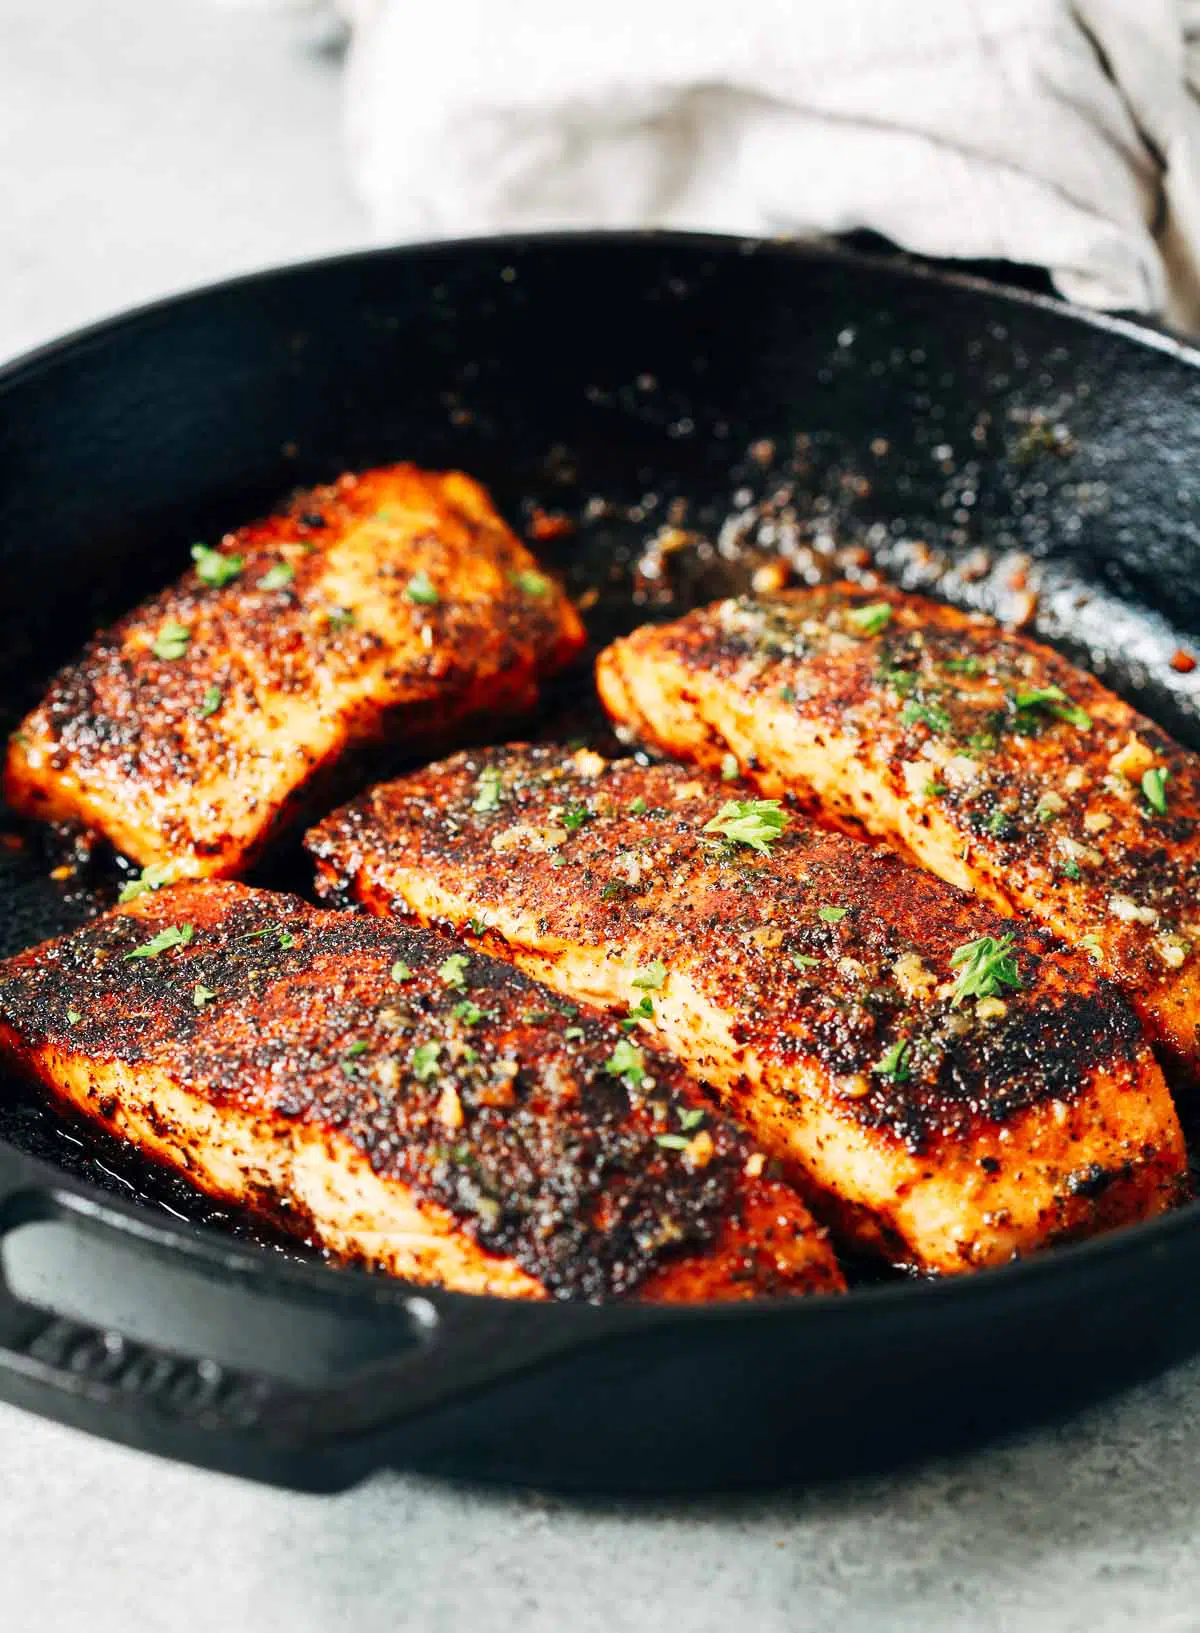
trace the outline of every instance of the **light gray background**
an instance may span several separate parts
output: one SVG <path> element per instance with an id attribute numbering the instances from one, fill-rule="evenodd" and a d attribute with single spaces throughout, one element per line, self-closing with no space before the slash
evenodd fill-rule
<path id="1" fill-rule="evenodd" d="M 999 1449 L 892 1478 L 766 1499 L 647 1506 L 594 1506 L 392 1476 L 338 1499 L 302 1499 L 172 1467 L 0 1408 L 0 1627 L 67 1633 L 313 1633 L 317 1630 L 578 1633 L 815 1630 L 860 1633 L 968 1628 L 1049 1632 L 1200 1629 L 1200 1364 L 1063 1425 Z M 226 9 L 200 0 L 0 0 L 0 357 L 140 299 L 237 270 L 354 245 L 367 235 L 340 166 L 336 66 L 304 49 L 294 25 L 275 15 Z M 881 1390 L 888 1387 L 887 1355 L 879 1356 Z"/>

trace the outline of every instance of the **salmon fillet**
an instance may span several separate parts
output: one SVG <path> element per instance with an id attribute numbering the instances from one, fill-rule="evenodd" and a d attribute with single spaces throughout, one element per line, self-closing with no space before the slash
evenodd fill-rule
<path id="1" fill-rule="evenodd" d="M 598 688 L 610 713 L 647 743 L 708 767 L 729 763 L 762 794 L 789 797 L 848 831 L 882 837 L 942 878 L 977 893 L 1003 913 L 1026 913 L 1085 950 L 1100 969 L 1121 986 L 1168 1063 L 1194 1082 L 1200 1074 L 1197 1026 L 1200 1007 L 1200 762 L 1144 716 L 1051 650 L 988 619 L 902 593 L 840 586 L 718 603 L 665 626 L 643 628 L 604 651 L 597 665 Z"/>
<path id="2" fill-rule="evenodd" d="M 584 632 L 573 607 L 499 518 L 481 487 L 462 473 L 433 474 L 400 465 L 352 476 L 300 495 L 281 513 L 223 538 L 216 550 L 194 547 L 195 568 L 94 639 L 78 660 L 61 671 L 10 742 L 2 792 L 16 813 L 96 829 L 133 860 L 178 878 L 238 874 L 350 756 L 384 740 L 404 744 L 446 739 L 473 719 L 515 714 L 533 705 L 540 677 L 558 668 L 581 648 Z"/>
<path id="3" fill-rule="evenodd" d="M 721 785 L 676 766 L 614 762 L 544 746 L 467 753 L 372 790 L 307 835 L 323 894 L 351 893 L 377 913 L 399 913 L 452 927 L 573 999 L 631 1013 L 640 1045 L 661 1045 L 717 1090 L 725 1107 L 826 1204 L 841 1227 L 911 1265 L 944 1272 L 997 1263 L 1062 1237 L 1086 1234 L 1160 1212 L 1183 1194 L 1186 1154 L 1173 1103 L 1128 1004 L 1088 961 L 1038 927 L 1000 918 L 984 905 L 885 852 L 809 824 L 766 802 L 727 806 Z"/>
<path id="4" fill-rule="evenodd" d="M 0 964 L 0 1053 L 72 1105 L 182 1172 L 203 1191 L 263 1213 L 335 1254 L 424 1283 L 521 1298 L 693 1300 L 838 1290 L 843 1284 L 827 1240 L 793 1191 L 763 1173 L 763 1157 L 703 1100 L 674 1063 L 647 1055 L 640 1071 L 624 1058 L 625 1034 L 603 1018 L 578 1014 L 511 968 L 432 935 L 355 915 L 319 911 L 296 899 L 223 881 L 149 892 L 86 927 Z"/>

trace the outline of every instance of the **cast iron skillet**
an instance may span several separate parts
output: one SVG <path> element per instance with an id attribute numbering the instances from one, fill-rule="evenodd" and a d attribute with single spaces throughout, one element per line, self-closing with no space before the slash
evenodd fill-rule
<path id="1" fill-rule="evenodd" d="M 768 554 L 783 535 L 806 572 L 818 571 L 836 539 L 851 546 L 850 570 L 877 562 L 908 584 L 931 582 L 953 599 L 1032 612 L 1042 630 L 1199 748 L 1195 677 L 1174 672 L 1168 659 L 1200 631 L 1200 356 L 1133 325 L 1071 314 L 1045 299 L 822 251 L 697 237 L 610 235 L 492 241 L 368 254 L 252 277 L 137 312 L 48 348 L 0 373 L 0 702 L 14 715 L 97 622 L 180 570 L 189 543 L 256 514 L 293 485 L 392 458 L 463 467 L 487 481 L 515 521 L 532 502 L 582 521 L 547 551 L 577 586 L 602 582 L 592 618 L 598 637 L 720 587 L 721 555 L 689 545 L 675 605 L 655 604 L 663 581 L 641 580 L 643 605 L 632 604 L 627 569 L 676 497 L 691 504 L 681 524 L 709 538 L 755 539 Z M 859 1286 L 846 1298 L 680 1309 L 531 1306 L 431 1292 L 303 1260 L 143 1172 L 135 1158 L 49 1114 L 24 1087 L 0 1083 L 0 1213 L 10 1288 L 0 1292 L 0 1397 L 123 1441 L 217 1469 L 308 1488 L 337 1488 L 389 1463 L 594 1490 L 703 1489 L 858 1469 L 982 1434 L 1109 1389 L 1200 1348 L 1200 1214 L 1195 1210 L 968 1280 Z M 0 952 L 65 928 L 80 912 L 33 851 L 0 848 Z M 19 1243 L 57 1242 L 51 1291 L 17 1297 Z M 560 725 L 581 714 L 578 691 L 560 700 Z"/>

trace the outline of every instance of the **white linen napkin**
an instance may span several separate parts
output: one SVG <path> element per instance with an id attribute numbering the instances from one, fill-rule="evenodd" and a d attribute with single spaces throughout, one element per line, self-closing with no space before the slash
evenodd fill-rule
<path id="1" fill-rule="evenodd" d="M 911 251 L 936 257 L 1001 258 L 1046 267 L 1065 296 L 1085 304 L 1159 314 L 1181 329 L 1200 326 L 1200 0 L 696 0 L 339 0 L 351 32 L 346 92 L 351 171 L 380 237 L 396 239 L 566 226 L 680 226 L 759 234 L 811 234 L 869 227 Z"/>

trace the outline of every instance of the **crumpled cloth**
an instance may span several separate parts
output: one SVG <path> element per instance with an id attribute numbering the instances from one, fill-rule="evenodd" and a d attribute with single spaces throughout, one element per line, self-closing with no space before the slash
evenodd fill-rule
<path id="1" fill-rule="evenodd" d="M 768 235 L 807 235 L 870 228 L 907 250 L 938 258 L 1002 258 L 1047 269 L 1063 296 L 1082 304 L 1155 314 L 1180 329 L 1200 329 L 1200 0 L 669 0 L 338 0 L 351 35 L 345 79 L 351 171 L 379 236 L 392 240 L 559 227 L 683 227 Z"/>

